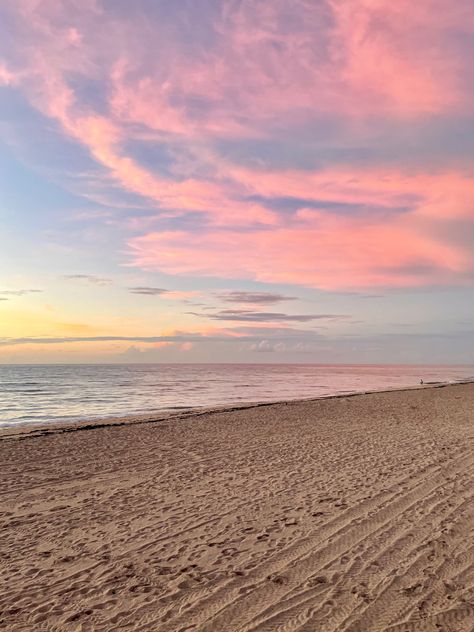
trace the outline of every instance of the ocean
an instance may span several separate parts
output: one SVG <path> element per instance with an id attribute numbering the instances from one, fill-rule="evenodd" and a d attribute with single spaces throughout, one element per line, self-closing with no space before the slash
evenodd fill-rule
<path id="1" fill-rule="evenodd" d="M 103 418 L 136 414 L 159 413 L 196 408 L 319 397 L 373 390 L 381 390 L 417 386 L 422 378 L 424 382 L 456 382 L 474 379 L 474 366 L 353 365 L 215 364 L 166 364 L 130 365 L 0 365 L 0 425 L 43 423 Z"/>

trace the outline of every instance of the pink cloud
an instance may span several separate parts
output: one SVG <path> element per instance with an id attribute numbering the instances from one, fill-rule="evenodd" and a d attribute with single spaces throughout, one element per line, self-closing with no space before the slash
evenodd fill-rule
<path id="1" fill-rule="evenodd" d="M 274 229 L 270 236 L 264 232 L 251 232 L 237 237 L 233 232 L 223 232 L 193 235 L 177 231 L 148 234 L 130 241 L 135 266 L 150 270 L 158 270 L 173 274 L 194 275 L 206 275 L 233 278 L 253 279 L 264 282 L 298 284 L 329 289 L 361 288 L 373 286 L 414 286 L 433 283 L 452 282 L 458 273 L 469 270 L 474 262 L 466 253 L 432 238 L 419 235 L 402 225 L 382 226 L 378 224 L 366 225 L 353 221 L 315 216 L 303 226 Z"/>
<path id="2" fill-rule="evenodd" d="M 258 169 L 235 165 L 239 160 L 219 153 L 219 141 L 268 141 L 275 129 L 291 147 L 294 128 L 328 116 L 351 129 L 366 126 L 371 119 L 424 122 L 426 117 L 447 117 L 472 111 L 473 92 L 468 83 L 470 55 L 461 55 L 456 33 L 474 34 L 474 5 L 468 0 L 447 4 L 439 0 L 414 3 L 407 0 L 330 0 L 326 2 L 230 0 L 215 3 L 199 25 L 209 33 L 201 40 L 184 12 L 152 21 L 131 2 L 128 9 L 104 11 L 100 2 L 18 0 L 10 10 L 21 22 L 21 45 L 10 51 L 15 63 L 0 67 L 0 84 L 15 85 L 39 111 L 56 122 L 65 135 L 85 147 L 105 173 L 105 181 L 150 200 L 160 219 L 196 213 L 207 221 L 192 233 L 182 230 L 151 232 L 143 219 L 134 219 L 133 228 L 145 234 L 129 240 L 133 265 L 178 274 L 199 274 L 335 288 L 375 285 L 417 285 L 436 282 L 458 282 L 472 267 L 472 256 L 443 233 L 448 223 L 473 219 L 474 198 L 471 174 L 446 164 L 435 173 L 420 165 L 406 173 L 399 167 L 331 167 L 318 170 L 297 166 L 276 171 L 257 159 Z M 138 162 L 127 145 L 138 138 L 148 138 L 159 147 L 171 145 L 172 164 L 167 174 Z M 292 216 L 281 217 L 258 200 L 262 198 L 300 198 L 309 202 Z M 85 99 L 76 85 L 82 80 L 99 84 L 103 90 L 102 100 Z M 330 210 L 333 203 L 362 207 L 358 216 L 336 215 Z M 313 130 L 310 124 L 303 141 L 311 145 Z"/>
<path id="3" fill-rule="evenodd" d="M 397 168 L 375 168 L 357 169 L 349 167 L 323 170 L 313 172 L 292 170 L 280 171 L 259 171 L 233 166 L 228 168 L 232 177 L 253 193 L 269 198 L 286 196 L 302 199 L 365 205 L 369 212 L 371 207 L 389 210 L 408 205 L 419 215 L 427 217 L 452 219 L 474 217 L 474 198 L 473 173 L 471 169 L 427 172 L 419 168 L 404 172 Z"/>
<path id="4" fill-rule="evenodd" d="M 314 174 L 284 173 L 248 173 L 245 182 L 260 194 L 271 196 L 295 195 L 320 200 L 357 203 L 367 210 L 358 216 L 339 215 L 330 209 L 301 208 L 290 220 L 284 219 L 269 231 L 252 230 L 237 234 L 232 229 L 216 231 L 209 229 L 193 235 L 182 231 L 151 232 L 130 241 L 133 266 L 175 274 L 202 275 L 251 279 L 267 282 L 293 283 L 330 289 L 377 286 L 415 286 L 427 284 L 461 282 L 474 267 L 474 258 L 469 251 L 451 242 L 446 232 L 449 222 L 474 218 L 472 179 L 459 173 L 425 174 L 409 176 L 396 172 L 340 171 Z M 396 209 L 408 198 L 415 199 L 410 210 L 400 212 Z M 382 215 L 379 209 L 386 207 L 387 213 Z M 378 208 L 377 213 L 370 213 L 371 207 Z"/>
<path id="5" fill-rule="evenodd" d="M 473 99 L 458 79 L 466 74 L 466 61 L 452 43 L 449 29 L 465 27 L 473 13 L 467 0 L 444 12 L 439 0 L 431 0 L 416 6 L 407 0 L 395 4 L 385 0 L 330 0 L 325 4 L 298 0 L 289 8 L 287 1 L 234 3 L 222 0 L 219 11 L 207 18 L 214 33 L 207 46 L 200 46 L 193 55 L 187 47 L 186 34 L 167 18 L 155 22 L 152 29 L 145 15 L 131 11 L 133 20 L 104 13 L 98 2 L 68 3 L 69 10 L 59 2 L 38 3 L 22 0 L 17 4 L 27 29 L 25 35 L 36 54 L 24 59 L 24 89 L 43 112 L 59 121 L 67 133 L 87 146 L 96 160 L 106 167 L 123 187 L 166 204 L 200 209 L 220 206 L 215 197 L 226 197 L 215 183 L 189 181 L 175 185 L 144 169 L 120 150 L 132 123 L 161 134 L 164 139 L 174 136 L 191 142 L 216 136 L 235 137 L 244 133 L 257 137 L 265 136 L 265 121 L 286 125 L 297 117 L 301 122 L 322 113 L 339 114 L 351 119 L 377 115 L 419 116 L 425 113 L 444 113 L 461 108 L 468 112 Z M 107 113 L 87 112 L 70 86 L 69 77 L 73 72 L 89 79 L 102 79 L 105 70 L 108 84 Z M 215 172 L 220 169 L 218 157 L 208 151 L 204 159 Z M 107 25 L 99 39 L 95 31 Z M 291 19 L 292 29 L 286 28 L 285 21 Z M 148 54 L 152 44 L 155 55 Z"/>
<path id="6" fill-rule="evenodd" d="M 16 84 L 17 79 L 14 74 L 9 71 L 5 65 L 0 62 L 0 86 L 8 86 Z"/>
<path id="7" fill-rule="evenodd" d="M 144 71 L 140 50 L 137 56 L 128 55 L 121 58 L 112 73 L 114 88 L 112 103 L 114 115 L 122 120 L 142 124 L 163 134 L 185 135 L 189 138 L 249 134 L 258 136 L 265 133 L 262 124 L 294 121 L 296 111 L 300 121 L 311 119 L 317 113 L 341 114 L 353 120 L 375 115 L 409 117 L 454 111 L 468 111 L 472 104 L 472 93 L 462 81 L 467 71 L 467 59 L 460 54 L 450 29 L 466 29 L 474 20 L 469 2 L 463 0 L 451 11 L 439 0 L 428 0 L 415 6 L 408 0 L 395 3 L 385 0 L 329 0 L 327 4 L 296 1 L 289 6 L 285 0 L 270 2 L 222 2 L 220 12 L 213 25 L 217 35 L 212 45 L 191 58 L 176 39 L 170 43 L 165 31 L 160 37 L 167 47 L 166 53 L 156 55 L 156 63 L 148 60 Z M 194 102 L 206 104 L 205 108 L 193 109 Z M 285 20 L 291 20 L 292 29 L 285 28 Z M 164 54 L 168 63 L 161 63 Z"/>
<path id="8" fill-rule="evenodd" d="M 395 3 L 388 0 L 330 0 L 335 20 L 334 43 L 340 43 L 334 53 L 341 61 L 341 78 L 346 81 L 355 98 L 356 104 L 374 112 L 386 110 L 405 115 L 432 112 L 442 112 L 464 106 L 465 99 L 457 79 L 462 72 L 464 63 L 452 49 L 450 40 L 446 36 L 446 13 L 450 14 L 454 26 L 461 27 L 465 18 L 462 12 L 446 12 L 444 3 L 434 0 L 415 4 L 407 0 L 401 0 Z M 467 9 L 468 3 L 459 3 Z"/>
<path id="9" fill-rule="evenodd" d="M 467 112 L 472 103 L 472 95 L 460 80 L 466 73 L 468 61 L 460 54 L 451 31 L 458 29 L 468 30 L 474 22 L 471 2 L 464 0 L 446 9 L 441 0 L 427 0 L 416 5 L 406 0 L 395 3 L 385 0 L 330 0 L 326 3 L 310 3 L 298 0 L 289 6 L 287 0 L 276 0 L 272 3 L 222 0 L 217 13 L 200 17 L 213 31 L 207 46 L 197 47 L 191 54 L 186 40 L 188 33 L 165 17 L 151 25 L 147 16 L 130 8 L 133 19 L 104 13 L 97 2 L 71 3 L 68 11 L 62 2 L 37 3 L 23 0 L 17 5 L 27 27 L 27 36 L 37 53 L 24 61 L 32 79 L 40 80 L 51 115 L 61 118 L 52 89 L 64 94 L 69 72 L 75 72 L 90 78 L 100 78 L 99 68 L 107 70 L 109 116 L 116 122 L 137 123 L 167 136 L 171 134 L 188 138 L 237 135 L 242 133 L 265 134 L 260 125 L 265 121 L 287 121 L 295 116 L 310 118 L 316 113 L 337 113 L 356 118 L 377 114 L 409 116 L 462 109 Z M 290 19 L 292 28 L 285 27 Z"/>

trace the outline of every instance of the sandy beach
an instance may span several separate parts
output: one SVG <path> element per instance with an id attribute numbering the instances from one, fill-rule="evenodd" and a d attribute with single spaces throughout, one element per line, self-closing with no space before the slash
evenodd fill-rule
<path id="1" fill-rule="evenodd" d="M 156 422 L 52 430 L 0 438 L 1 478 L 1 535 L 0 629 L 14 632 L 132 631 L 315 631 L 468 632 L 474 630 L 474 518 L 473 487 L 474 384 L 380 393 L 307 402 L 295 402 L 192 415 Z"/>

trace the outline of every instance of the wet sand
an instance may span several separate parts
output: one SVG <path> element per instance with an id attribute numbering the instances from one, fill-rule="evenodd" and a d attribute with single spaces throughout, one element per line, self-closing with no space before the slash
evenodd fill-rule
<path id="1" fill-rule="evenodd" d="M 306 402 L 293 402 L 203 414 L 149 423 L 60 428 L 0 438 L 1 480 L 0 551 L 0 629 L 25 632 L 120 631 L 352 631 L 431 631 L 468 632 L 474 629 L 474 485 L 474 384 L 381 393 Z"/>

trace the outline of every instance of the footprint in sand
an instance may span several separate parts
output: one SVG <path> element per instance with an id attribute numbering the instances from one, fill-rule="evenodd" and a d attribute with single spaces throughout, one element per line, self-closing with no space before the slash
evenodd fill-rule
<path id="1" fill-rule="evenodd" d="M 324 585 L 328 583 L 328 579 L 325 575 L 321 575 L 309 579 L 306 583 L 307 588 L 308 587 L 313 587 L 320 586 Z"/>
<path id="2" fill-rule="evenodd" d="M 272 574 L 268 576 L 269 580 L 278 585 L 284 585 L 288 584 L 289 580 L 287 576 L 283 575 Z"/>
<path id="3" fill-rule="evenodd" d="M 238 549 L 237 549 L 234 547 L 229 547 L 222 550 L 222 555 L 227 556 L 234 556 L 238 554 Z"/>

